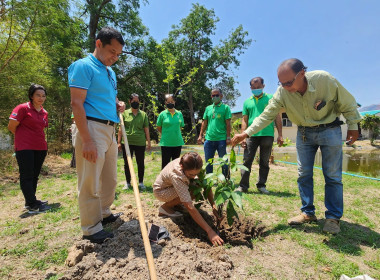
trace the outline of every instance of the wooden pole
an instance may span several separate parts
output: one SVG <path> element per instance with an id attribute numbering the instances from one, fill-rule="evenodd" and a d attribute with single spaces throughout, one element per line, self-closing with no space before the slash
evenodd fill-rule
<path id="1" fill-rule="evenodd" d="M 124 123 L 123 118 L 121 113 L 119 113 L 120 122 L 127 158 L 129 168 L 130 172 L 133 189 L 137 208 L 139 222 L 142 235 L 146 254 L 148 265 L 151 280 L 156 280 L 157 278 L 156 271 L 154 263 L 153 256 L 148 235 L 140 198 L 139 191 L 133 164 L 130 152 L 128 141 L 126 135 Z"/>

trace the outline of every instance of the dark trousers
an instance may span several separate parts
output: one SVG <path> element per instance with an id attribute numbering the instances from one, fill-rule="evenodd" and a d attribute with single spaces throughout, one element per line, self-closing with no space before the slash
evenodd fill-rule
<path id="1" fill-rule="evenodd" d="M 130 152 L 131 154 L 131 159 L 133 156 L 133 154 L 135 154 L 137 166 L 138 168 L 138 173 L 139 183 L 143 183 L 144 178 L 145 164 L 144 166 L 145 152 L 146 146 L 129 145 Z M 131 177 L 130 170 L 128 165 L 127 156 L 124 143 L 123 145 L 122 143 L 122 149 L 124 161 L 124 168 L 126 180 L 127 184 L 131 182 Z"/>
<path id="2" fill-rule="evenodd" d="M 46 156 L 47 152 L 46 150 L 22 150 L 20 151 L 16 151 L 16 158 L 19 166 L 20 180 L 20 186 L 24 196 L 26 206 L 35 206 L 37 201 L 36 196 L 38 177 L 40 173 L 44 160 Z"/>
<path id="3" fill-rule="evenodd" d="M 182 146 L 170 147 L 165 146 L 161 146 L 162 164 L 162 169 L 170 162 L 175 159 L 180 157 Z"/>
<path id="4" fill-rule="evenodd" d="M 252 137 L 246 139 L 247 146 L 244 150 L 243 165 L 247 167 L 249 171 L 241 170 L 241 177 L 240 186 L 246 191 L 249 187 L 249 179 L 251 171 L 252 164 L 258 147 L 260 147 L 260 151 L 259 174 L 257 184 L 256 183 L 257 188 L 266 187 L 266 183 L 269 171 L 269 161 L 273 145 L 274 137 L 270 136 L 258 136 Z"/>

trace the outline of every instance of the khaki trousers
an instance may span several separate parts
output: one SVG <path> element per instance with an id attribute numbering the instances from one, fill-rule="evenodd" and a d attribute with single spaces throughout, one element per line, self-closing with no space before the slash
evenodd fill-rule
<path id="1" fill-rule="evenodd" d="M 78 182 L 78 197 L 81 225 L 82 230 L 84 235 L 91 235 L 96 233 L 103 229 L 101 222 L 103 218 L 111 215 L 110 207 L 114 200 L 117 183 L 117 156 L 118 152 L 114 126 L 112 126 L 89 120 L 87 120 L 89 132 L 97 148 L 97 158 L 96 163 L 92 163 L 83 158 L 82 151 L 82 140 L 79 131 L 76 131 L 75 144 L 76 163 Z"/>

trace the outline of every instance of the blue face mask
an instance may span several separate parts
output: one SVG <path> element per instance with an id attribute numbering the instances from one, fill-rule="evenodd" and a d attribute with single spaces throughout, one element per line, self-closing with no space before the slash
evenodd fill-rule
<path id="1" fill-rule="evenodd" d="M 257 97 L 258 96 L 260 96 L 263 92 L 263 88 L 259 89 L 253 89 L 251 90 L 253 95 Z"/>
<path id="2" fill-rule="evenodd" d="M 216 104 L 220 102 L 220 96 L 216 96 L 218 97 L 212 97 L 212 100 L 214 104 Z"/>

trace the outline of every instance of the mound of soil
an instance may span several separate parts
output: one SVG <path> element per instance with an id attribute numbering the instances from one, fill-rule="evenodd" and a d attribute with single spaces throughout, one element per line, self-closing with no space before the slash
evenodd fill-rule
<path id="1" fill-rule="evenodd" d="M 150 223 L 166 227 L 170 234 L 170 240 L 162 240 L 157 243 L 152 243 L 151 247 L 153 255 L 158 279 L 230 279 L 233 273 L 234 265 L 228 254 L 226 247 L 215 247 L 211 246 L 204 231 L 186 214 L 182 217 L 174 220 L 160 218 L 153 212 L 144 214 Z M 60 280 L 77 279 L 149 279 L 149 273 L 139 223 L 137 219 L 136 209 L 127 209 L 131 207 L 126 205 L 126 211 L 122 218 L 127 221 L 119 220 L 112 225 L 115 237 L 101 244 L 92 244 L 86 240 L 77 241 L 70 250 L 66 265 L 71 266 Z M 223 239 L 232 246 L 239 245 L 252 246 L 250 239 L 260 237 L 264 229 L 254 220 L 242 218 L 240 222 L 236 220 L 232 227 L 223 224 L 220 234 Z M 202 215 L 210 225 L 215 224 L 212 217 L 205 211 L 200 211 Z"/>

